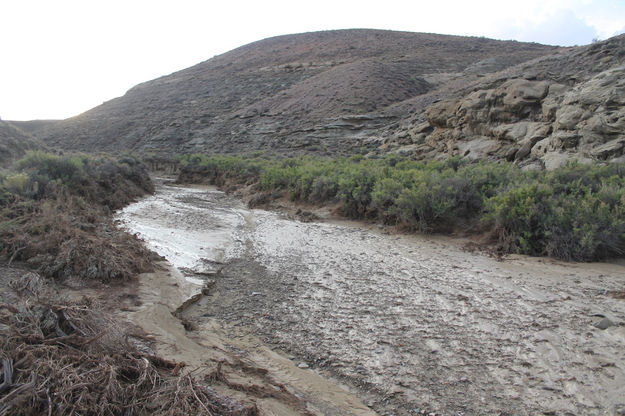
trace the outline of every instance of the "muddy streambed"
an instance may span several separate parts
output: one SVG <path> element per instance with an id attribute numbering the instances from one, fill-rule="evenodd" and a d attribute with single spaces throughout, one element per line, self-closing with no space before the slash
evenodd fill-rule
<path id="1" fill-rule="evenodd" d="M 503 261 L 464 250 L 458 241 L 391 234 L 355 224 L 331 222 L 301 223 L 278 213 L 248 209 L 240 200 L 207 187 L 178 187 L 161 182 L 155 195 L 127 207 L 117 217 L 132 231 L 140 234 L 148 244 L 198 283 L 209 277 L 215 281 L 209 294 L 185 311 L 185 318 L 200 326 L 219 320 L 234 338 L 254 334 L 278 351 L 282 351 L 299 365 L 342 383 L 380 414 L 411 415 L 425 411 L 453 415 L 496 414 L 625 414 L 625 266 L 621 264 L 580 264 L 513 256 Z"/>

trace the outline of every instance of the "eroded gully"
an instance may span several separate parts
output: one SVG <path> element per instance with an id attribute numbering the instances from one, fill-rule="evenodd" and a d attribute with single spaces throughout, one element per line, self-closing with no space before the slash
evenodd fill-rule
<path id="1" fill-rule="evenodd" d="M 301 366 L 344 384 L 379 414 L 412 415 L 426 411 L 454 415 L 493 414 L 625 414 L 625 299 L 625 266 L 621 264 L 580 264 L 513 256 L 503 261 L 466 251 L 454 240 L 391 234 L 355 224 L 331 222 L 302 223 L 273 212 L 249 209 L 239 200 L 209 187 L 178 187 L 164 181 L 158 185 L 156 194 L 127 207 L 118 216 L 127 228 L 143 237 L 147 244 L 198 283 L 209 276 L 215 282 L 209 294 L 185 311 L 185 318 L 200 326 L 216 320 L 225 324 L 231 337 L 258 336 L 274 349 L 283 352 Z"/>

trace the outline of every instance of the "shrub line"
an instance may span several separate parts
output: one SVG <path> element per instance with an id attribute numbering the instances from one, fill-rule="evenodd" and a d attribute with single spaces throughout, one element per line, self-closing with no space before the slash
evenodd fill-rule
<path id="1" fill-rule="evenodd" d="M 297 157 L 281 158 L 267 155 L 245 156 L 191 154 L 181 156 L 179 182 L 201 182 L 222 185 L 227 182 L 254 186 L 260 192 L 287 192 L 291 200 L 320 204 L 339 202 L 341 215 L 353 219 L 368 219 L 422 233 L 487 233 L 502 252 L 554 257 L 563 260 L 592 261 L 624 256 L 625 249 L 625 164 L 581 164 L 574 162 L 554 171 L 525 171 L 511 163 L 473 162 L 457 158 L 429 162 L 415 161 L 395 155 L 377 158 L 359 156 L 337 158 Z"/>

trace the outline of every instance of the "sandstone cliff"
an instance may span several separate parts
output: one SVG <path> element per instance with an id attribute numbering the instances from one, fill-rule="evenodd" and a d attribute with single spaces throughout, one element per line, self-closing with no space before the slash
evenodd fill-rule
<path id="1" fill-rule="evenodd" d="M 382 148 L 410 154 L 418 158 L 437 158 L 455 155 L 471 158 L 515 161 L 525 167 L 553 169 L 572 159 L 583 161 L 625 161 L 625 36 L 619 36 L 600 43 L 561 51 L 553 55 L 539 58 L 484 77 L 477 82 L 470 83 L 445 97 L 439 94 L 430 96 L 431 104 L 423 106 L 398 127 L 385 132 L 388 136 Z"/>

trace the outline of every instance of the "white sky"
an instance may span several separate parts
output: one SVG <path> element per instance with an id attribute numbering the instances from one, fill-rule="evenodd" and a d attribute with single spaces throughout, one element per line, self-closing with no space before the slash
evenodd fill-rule
<path id="1" fill-rule="evenodd" d="M 134 85 L 190 66 L 247 43 L 277 35 L 329 29 L 370 28 L 480 36 L 564 45 L 586 44 L 595 38 L 603 39 L 625 31 L 625 0 L 480 0 L 466 1 L 438 0 L 416 1 L 384 0 L 315 0 L 301 4 L 296 0 L 217 1 L 183 0 L 170 1 L 152 0 L 0 0 L 0 118 L 7 120 L 21 120 L 71 117 L 122 94 Z"/>

